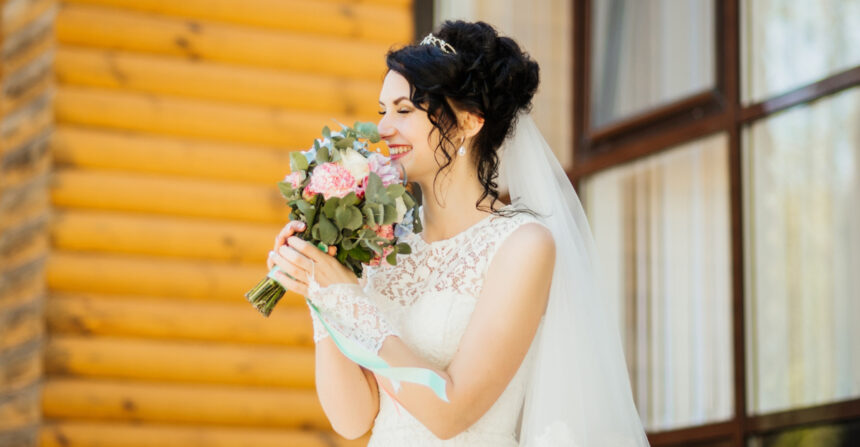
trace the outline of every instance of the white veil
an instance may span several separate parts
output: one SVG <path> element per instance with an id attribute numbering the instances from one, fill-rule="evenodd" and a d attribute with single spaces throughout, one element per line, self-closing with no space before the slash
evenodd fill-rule
<path id="1" fill-rule="evenodd" d="M 583 209 L 575 191 L 561 166 L 529 114 L 521 113 L 513 133 L 502 146 L 500 171 L 514 206 L 524 206 L 540 214 L 537 218 L 550 229 L 556 242 L 556 263 L 544 321 L 535 341 L 536 356 L 527 388 L 520 433 L 520 447 L 550 446 L 593 447 L 640 447 L 649 445 L 632 398 L 628 373 L 616 322 L 608 312 L 609 304 L 599 285 L 592 235 Z"/>

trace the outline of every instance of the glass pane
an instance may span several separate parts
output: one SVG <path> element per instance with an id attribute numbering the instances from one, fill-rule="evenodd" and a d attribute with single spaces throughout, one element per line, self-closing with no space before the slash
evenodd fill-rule
<path id="1" fill-rule="evenodd" d="M 748 440 L 747 447 L 855 447 L 860 445 L 860 421 L 854 420 L 845 423 L 809 426 L 796 428 L 754 437 Z"/>
<path id="2" fill-rule="evenodd" d="M 584 182 L 583 195 L 601 262 L 601 272 L 621 328 L 635 399 L 646 430 L 657 431 L 685 427 L 731 419 L 733 412 L 730 227 L 727 158 L 727 138 L 723 135 L 715 135 L 638 161 L 601 172 Z"/>
<path id="3" fill-rule="evenodd" d="M 712 88 L 715 83 L 714 7 L 713 0 L 593 0 L 592 4 L 591 87 L 590 123 L 595 128 Z"/>
<path id="4" fill-rule="evenodd" d="M 741 8 L 742 32 L 742 97 L 745 104 L 756 103 L 860 64 L 860 0 L 822 0 L 808 1 L 786 0 L 743 0 Z"/>
<path id="5" fill-rule="evenodd" d="M 745 130 L 743 143 L 745 216 L 748 381 L 749 405 L 751 412 L 758 414 L 826 403 L 860 396 L 860 271 L 860 126 L 860 88 L 854 88 L 804 107 L 790 109 L 758 122 Z"/>

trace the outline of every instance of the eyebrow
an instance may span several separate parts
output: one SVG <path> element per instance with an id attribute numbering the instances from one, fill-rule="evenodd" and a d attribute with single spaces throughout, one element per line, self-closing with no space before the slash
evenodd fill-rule
<path id="1" fill-rule="evenodd" d="M 405 96 L 401 96 L 393 101 L 394 105 L 396 105 L 400 102 L 404 100 L 406 100 L 410 99 Z M 384 105 L 384 104 L 380 99 L 379 103 L 380 105 Z"/>

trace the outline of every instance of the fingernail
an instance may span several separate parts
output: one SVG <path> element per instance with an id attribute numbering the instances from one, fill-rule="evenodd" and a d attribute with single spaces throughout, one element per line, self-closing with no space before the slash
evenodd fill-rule
<path id="1" fill-rule="evenodd" d="M 270 250 L 269 254 L 269 258 L 270 258 L 274 257 L 275 252 L 271 250 Z"/>

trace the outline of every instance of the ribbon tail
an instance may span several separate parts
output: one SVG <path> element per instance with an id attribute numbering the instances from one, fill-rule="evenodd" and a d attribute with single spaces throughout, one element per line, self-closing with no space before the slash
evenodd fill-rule
<path id="1" fill-rule="evenodd" d="M 309 306 L 317 315 L 332 339 L 341 352 L 348 358 L 357 364 L 391 380 L 396 392 L 400 390 L 400 382 L 409 382 L 428 387 L 443 401 L 449 402 L 446 390 L 446 381 L 436 372 L 425 368 L 407 367 L 392 367 L 376 354 L 369 351 L 359 344 L 345 336 L 326 322 L 318 308 L 308 299 Z"/>

